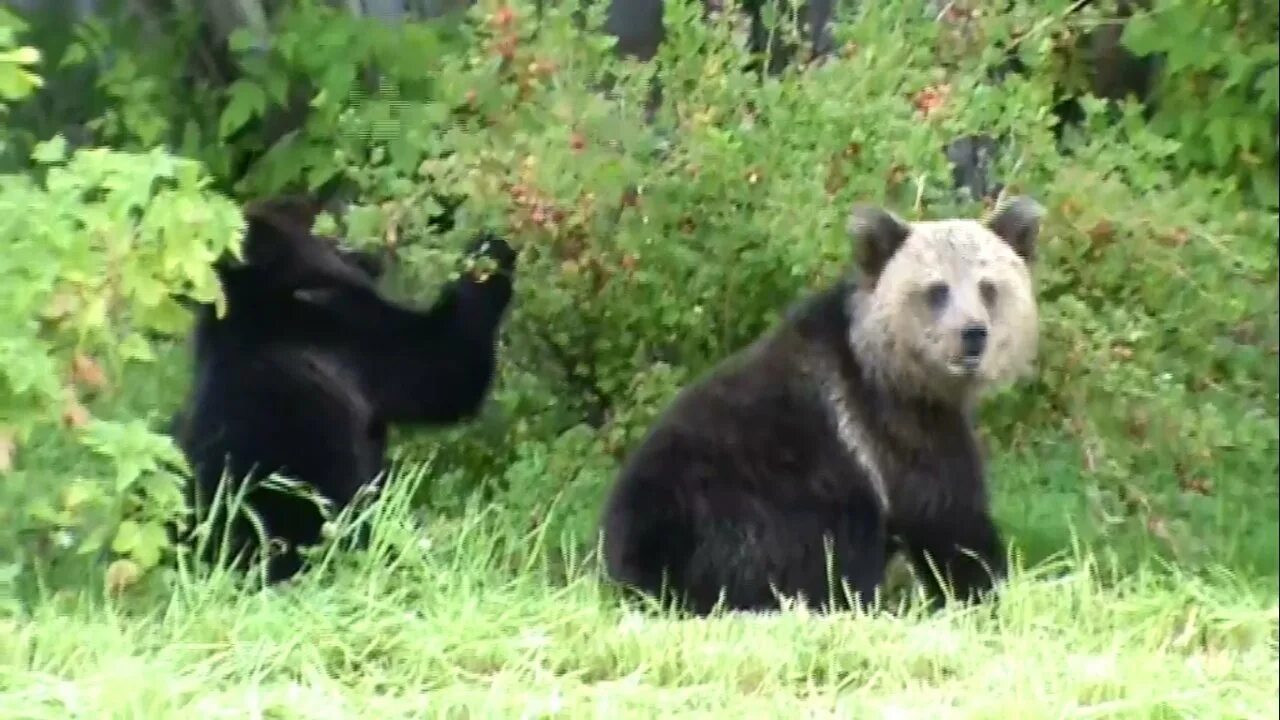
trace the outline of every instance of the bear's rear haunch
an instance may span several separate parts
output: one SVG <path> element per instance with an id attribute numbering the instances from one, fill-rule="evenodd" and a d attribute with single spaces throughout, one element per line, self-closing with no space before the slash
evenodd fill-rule
<path id="1" fill-rule="evenodd" d="M 484 401 L 494 373 L 499 329 L 512 296 L 515 253 L 503 240 L 483 234 L 471 245 L 470 255 L 486 255 L 498 269 L 483 281 L 467 273 L 445 286 L 435 304 L 427 310 L 408 309 L 382 298 L 375 285 L 382 268 L 377 256 L 347 251 L 309 231 L 317 208 L 296 208 L 277 201 L 249 211 L 243 262 L 219 261 L 216 267 L 227 302 L 225 316 L 218 318 L 213 307 L 199 307 L 194 337 L 195 374 L 190 397 L 173 430 L 194 469 L 197 505 L 223 514 L 212 518 L 214 526 L 226 524 L 224 507 L 208 508 L 225 473 L 229 492 L 249 481 L 244 501 L 260 518 L 267 536 L 284 542 L 284 551 L 268 560 L 266 576 L 271 583 L 292 576 L 302 567 L 298 547 L 320 542 L 323 517 L 313 501 L 260 484 L 272 473 L 307 484 L 339 511 L 383 470 L 388 426 L 393 423 L 451 424 L 475 415 Z M 257 550 L 256 533 L 242 514 L 230 523 L 232 554 Z M 215 554 L 221 541 L 209 543 L 208 550 Z"/>
<path id="2" fill-rule="evenodd" d="M 904 549 L 936 604 L 945 598 L 939 575 L 958 598 L 977 599 L 1006 573 L 1004 548 L 990 512 L 981 453 L 971 418 L 981 390 L 1028 373 L 1037 347 L 1038 317 L 1030 270 L 1043 209 L 1027 197 L 1000 203 L 987 221 L 953 220 L 908 223 L 881 208 L 855 207 L 849 225 L 857 260 L 848 278 L 796 305 L 780 326 L 682 392 L 628 460 L 606 505 L 602 529 L 605 566 L 614 580 L 642 593 L 674 600 L 696 614 L 708 614 L 718 604 L 732 611 L 778 609 L 780 596 L 803 596 L 808 604 L 835 610 L 870 601 L 883 579 L 889 557 Z"/>

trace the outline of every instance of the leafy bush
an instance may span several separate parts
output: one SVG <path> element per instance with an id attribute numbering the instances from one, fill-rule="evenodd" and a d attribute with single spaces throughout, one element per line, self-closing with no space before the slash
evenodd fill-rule
<path id="1" fill-rule="evenodd" d="M 0 526 L 4 527 L 6 554 L 19 546 L 34 550 L 50 539 L 81 554 L 98 552 L 108 546 L 146 568 L 156 563 L 167 544 L 163 526 L 183 511 L 180 478 L 168 466 L 181 468 L 184 462 L 167 438 L 152 434 L 145 419 L 95 421 L 81 396 L 111 392 L 109 377 L 124 363 L 154 361 L 152 333 L 174 334 L 187 327 L 185 312 L 169 294 L 176 291 L 208 303 L 221 297 L 210 263 L 221 251 L 234 248 L 240 221 L 234 204 L 207 192 L 197 164 L 157 152 L 142 155 L 83 149 L 64 159 L 57 140 L 38 148 L 43 181 L 22 175 L 0 176 L 0 234 L 6 246 L 0 348 L 0 425 L 5 429 L 4 460 L 10 472 L 0 506 Z M 18 446 L 55 422 L 69 429 L 108 464 L 51 484 L 42 467 L 23 462 Z M 34 532 L 34 546 L 13 541 Z"/>
<path id="2" fill-rule="evenodd" d="M 213 303 L 221 292 L 210 264 L 219 253 L 235 247 L 241 222 L 234 204 L 205 190 L 208 181 L 197 163 L 155 151 L 139 155 L 92 148 L 68 155 L 60 136 L 36 147 L 36 173 L 0 175 L 0 240 L 6 249 L 0 268 L 0 394 L 0 549 L 6 569 L 56 557 L 59 549 L 90 555 L 109 549 L 133 564 L 115 566 L 117 575 L 155 566 L 168 544 L 164 526 L 184 511 L 179 474 L 184 460 L 168 440 L 152 433 L 144 419 L 97 420 L 84 403 L 87 396 L 113 393 L 110 378 L 125 363 L 155 360 L 152 334 L 181 332 L 188 323 L 172 292 Z M 21 445 L 55 425 L 67 429 L 100 460 L 75 474 L 51 477 L 46 467 L 25 460 Z M 10 101 L 40 86 L 40 79 L 24 67 L 38 56 L 31 48 L 16 48 L 0 57 L 0 89 Z M 10 15 L 0 13 L 0 45 L 8 43 L 17 24 Z"/>
<path id="3" fill-rule="evenodd" d="M 145 133 L 136 122 L 93 126 L 119 146 L 143 150 L 162 138 L 249 195 L 348 179 L 359 196 L 339 227 L 355 245 L 387 247 L 398 256 L 394 292 L 425 302 L 442 279 L 440 258 L 481 226 L 497 226 L 524 249 L 518 292 L 492 408 L 476 424 L 444 433 L 402 433 L 398 448 L 409 461 L 434 454 L 436 474 L 418 500 L 437 517 L 487 502 L 520 526 L 552 520 L 553 540 L 574 548 L 592 544 L 597 507 L 620 459 L 681 386 L 762 332 L 799 293 L 840 273 L 848 254 L 843 219 L 853 200 L 883 201 L 913 219 L 978 212 L 953 192 L 942 146 L 959 135 L 984 130 L 1007 138 L 997 171 L 1012 188 L 1033 194 L 1049 208 L 1039 280 L 1044 322 L 1041 375 L 985 407 L 1001 497 L 1016 536 L 1031 538 L 1052 527 L 1040 549 L 1049 553 L 1069 542 L 1064 517 L 1103 541 L 1125 532 L 1189 564 L 1242 561 L 1274 566 L 1277 372 L 1277 219 L 1244 194 L 1230 165 L 1190 162 L 1189 137 L 1146 126 L 1133 106 L 1112 121 L 1099 102 L 1089 102 L 1088 137 L 1065 159 L 1054 146 L 1047 107 L 1053 96 L 1052 44 L 1023 43 L 1032 73 L 995 87 L 985 80 L 1008 21 L 987 18 L 985 46 L 946 69 L 937 60 L 947 39 L 913 2 L 864 3 L 856 18 L 838 28 L 842 53 L 824 65 L 763 80 L 749 72 L 729 15 L 704 25 L 697 2 L 671 2 L 666 11 L 669 39 L 653 66 L 617 60 L 604 37 L 578 33 L 570 9 L 486 0 L 471 11 L 472 24 L 390 27 L 314 3 L 293 3 L 281 14 L 266 56 L 235 40 L 244 75 L 228 88 L 200 87 L 188 92 L 201 102 L 173 103 L 171 76 L 149 75 L 135 115 L 163 120 Z M 210 196 L 206 219 L 177 213 L 200 193 L 194 178 L 178 196 L 155 195 L 145 217 L 182 217 L 192 242 L 162 249 L 186 258 L 163 282 L 205 283 L 209 253 L 229 242 L 228 206 Z M 293 131 L 268 149 L 260 121 L 306 90 L 311 111 Z M 173 47 L 98 41 L 118 58 L 108 67 L 155 68 Z M 1230 507 L 1243 502 L 1256 510 L 1254 547 L 1229 547 Z M 441 237 L 430 228 L 439 193 L 468 196 L 455 229 Z M 642 122 L 650 78 L 658 77 L 665 99 L 652 125 Z M 1061 16 L 1065 1 L 1019 6 L 1038 25 Z M 159 251 L 152 224 L 111 216 Z M 235 177 L 233 157 L 263 154 L 248 177 Z M 120 95 L 129 85 L 104 71 L 98 87 Z M 80 56 L 109 64 L 108 55 L 84 50 Z M 171 267 L 138 255 L 139 268 Z M 1038 509 L 1019 518 L 1013 509 L 1027 502 Z"/>
<path id="4" fill-rule="evenodd" d="M 6 10 L 0 9 L 0 67 L 0 97 L 5 101 L 21 100 L 42 85 L 42 79 L 28 68 L 39 61 L 40 57 L 39 51 L 32 47 L 18 45 L 16 36 L 27 27 L 14 15 Z"/>
<path id="5" fill-rule="evenodd" d="M 1278 203 L 1277 167 L 1280 138 L 1280 48 L 1275 40 L 1280 32 L 1280 4 L 1274 0 L 1200 3 L 1192 0 L 1166 0 L 1139 14 L 1125 29 L 1125 46 L 1142 55 L 1160 53 L 1164 58 L 1164 70 L 1159 93 L 1159 107 L 1152 124 L 1153 131 L 1183 141 L 1181 152 L 1173 158 L 1179 166 L 1224 172 L 1239 177 L 1260 201 L 1274 209 Z"/>

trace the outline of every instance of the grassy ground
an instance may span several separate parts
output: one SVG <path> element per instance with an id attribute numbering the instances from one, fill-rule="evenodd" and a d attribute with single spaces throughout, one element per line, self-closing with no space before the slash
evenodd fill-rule
<path id="1" fill-rule="evenodd" d="M 541 564 L 513 567 L 514 547 L 536 545 L 536 539 L 504 538 L 476 519 L 421 535 L 405 522 L 383 534 L 404 541 L 324 569 L 288 587 L 257 594 L 238 593 L 222 578 L 179 584 L 179 591 L 159 603 L 131 609 L 73 597 L 43 604 L 30 621 L 0 628 L 0 718 L 162 718 L 631 717 L 681 717 L 1248 718 L 1277 717 L 1276 597 L 1225 578 L 1210 582 L 1158 571 L 1111 578 L 1085 557 L 1073 557 L 1054 578 L 1022 575 L 1012 582 L 994 613 L 950 611 L 927 618 L 902 611 L 863 616 L 817 617 L 794 611 L 768 616 L 685 621 L 625 611 L 587 571 L 570 570 L 568 582 L 553 579 Z"/>
<path id="2" fill-rule="evenodd" d="M 1222 573 L 1192 576 L 1167 568 L 1113 570 L 1085 551 L 1016 574 L 995 609 L 955 610 L 926 617 L 897 602 L 877 614 L 821 617 L 794 610 L 768 616 L 683 620 L 627 610 L 597 579 L 589 558 L 542 562 L 545 536 L 514 536 L 497 511 L 424 527 L 392 499 L 381 508 L 373 548 L 359 555 L 329 555 L 312 574 L 267 592 L 243 593 L 224 575 L 172 578 L 174 592 L 158 592 L 120 604 L 92 594 L 50 596 L 28 619 L 0 625 L 0 718 L 202 718 L 597 717 L 1186 718 L 1277 718 L 1277 604 L 1274 583 Z"/>

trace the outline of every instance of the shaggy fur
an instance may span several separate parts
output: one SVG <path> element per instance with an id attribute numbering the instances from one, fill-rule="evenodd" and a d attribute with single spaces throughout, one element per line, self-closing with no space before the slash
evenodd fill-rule
<path id="1" fill-rule="evenodd" d="M 346 252 L 309 232 L 309 217 L 265 208 L 250 214 L 243 263 L 221 262 L 217 268 L 227 301 L 227 313 L 219 319 L 212 307 L 200 308 L 194 340 L 195 378 L 186 409 L 175 423 L 178 441 L 194 466 L 198 504 L 206 508 L 225 470 L 230 490 L 249 480 L 246 502 L 262 520 L 267 535 L 283 542 L 284 550 L 268 561 L 267 578 L 273 582 L 292 576 L 302 567 L 297 547 L 318 543 L 324 518 L 312 501 L 257 484 L 271 473 L 306 483 L 339 510 L 381 472 L 389 423 L 447 424 L 462 421 L 479 411 L 494 372 L 497 335 L 511 296 L 515 254 L 500 238 L 480 237 L 470 250 L 496 260 L 499 272 L 483 282 L 469 275 L 446 286 L 437 302 L 427 311 L 404 308 L 380 297 L 374 284 L 382 266 L 374 256 Z M 242 517 L 232 524 L 232 551 L 253 550 L 257 545 L 251 528 Z"/>
<path id="2" fill-rule="evenodd" d="M 1026 372 L 1035 350 L 1038 319 L 1029 268 L 1042 210 L 1033 200 L 1018 197 L 999 206 L 988 221 L 952 220 L 909 224 L 884 210 L 855 208 L 850 224 L 857 255 L 855 270 L 844 280 L 798 304 L 779 327 L 682 392 L 628 460 L 606 505 L 603 526 L 607 572 L 620 584 L 653 596 L 667 589 L 692 612 L 705 615 L 721 598 L 730 610 L 765 610 L 780 606 L 776 593 L 832 608 L 849 606 L 848 600 L 869 600 L 883 579 L 888 559 L 901 548 L 921 573 L 935 602 L 944 598 L 930 561 L 958 597 L 976 598 L 1005 573 L 1002 541 L 991 517 L 981 455 L 971 418 L 980 391 Z M 827 581 L 829 576 L 848 584 L 852 599 Z"/>

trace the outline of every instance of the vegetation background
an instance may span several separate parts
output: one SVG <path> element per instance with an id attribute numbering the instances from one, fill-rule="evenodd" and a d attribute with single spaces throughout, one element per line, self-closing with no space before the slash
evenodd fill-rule
<path id="1" fill-rule="evenodd" d="M 203 55 L 198 3 L 107 3 L 88 21 L 69 23 L 70 2 L 42 3 L 40 12 L 0 7 L 0 520 L 0 717 L 345 717 L 717 716 L 1052 717 L 1277 717 L 1278 422 L 1277 127 L 1280 82 L 1276 0 L 1158 0 L 1126 24 L 1126 46 L 1163 57 L 1155 111 L 1085 97 L 1086 123 L 1055 145 L 1048 106 L 1077 93 L 1092 60 L 1079 36 L 1115 20 L 1110 4 L 1044 0 L 974 15 L 958 2 L 942 23 L 915 1 L 889 0 L 844 8 L 836 59 L 762 81 L 749 70 L 732 14 L 701 24 L 696 2 L 667 6 L 668 40 L 654 65 L 615 60 L 603 35 L 577 31 L 569 9 L 484 0 L 464 17 L 389 23 L 315 1 L 293 0 L 272 17 L 265 35 L 241 29 L 218 56 Z M 914 219 L 980 212 L 953 190 L 943 145 L 973 131 L 1004 138 L 996 174 L 1049 208 L 1038 278 L 1044 324 L 1039 376 L 984 407 L 998 517 L 1023 568 L 996 611 L 892 612 L 862 617 L 779 616 L 688 621 L 626 612 L 595 574 L 596 513 L 619 462 L 678 388 L 766 329 L 794 297 L 839 273 L 849 253 L 842 220 L 853 200 L 877 200 Z M 429 303 L 463 237 L 486 225 L 504 229 L 523 252 L 494 398 L 478 422 L 446 432 L 399 432 L 396 479 L 367 554 L 334 556 L 296 583 L 257 594 L 177 558 L 163 528 L 183 514 L 181 458 L 161 432 L 189 383 L 188 316 L 172 294 L 217 301 L 210 261 L 239 242 L 239 204 L 270 193 L 352 186 L 350 212 L 326 221 L 356 245 L 394 250 L 393 295 Z M 451 232 L 432 231 L 440 193 L 468 197 Z M 988 78 L 1012 37 L 1027 72 L 994 85 Z M 650 77 L 661 77 L 665 102 L 650 125 L 642 107 Z M 230 62 L 237 72 L 217 82 L 208 71 Z"/>

